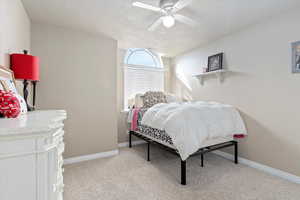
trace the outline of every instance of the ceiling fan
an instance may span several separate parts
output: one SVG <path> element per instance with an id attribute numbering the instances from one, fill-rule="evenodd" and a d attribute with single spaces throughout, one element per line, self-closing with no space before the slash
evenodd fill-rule
<path id="1" fill-rule="evenodd" d="M 154 6 L 137 1 L 133 1 L 132 5 L 136 7 L 137 7 L 153 11 L 159 13 L 160 13 L 160 17 L 148 28 L 149 31 L 153 31 L 156 30 L 162 23 L 166 28 L 170 28 L 175 25 L 175 22 L 178 21 L 193 27 L 197 26 L 197 22 L 187 17 L 180 14 L 177 14 L 178 11 L 184 8 L 192 2 L 194 0 L 160 0 L 159 5 L 159 7 Z"/>

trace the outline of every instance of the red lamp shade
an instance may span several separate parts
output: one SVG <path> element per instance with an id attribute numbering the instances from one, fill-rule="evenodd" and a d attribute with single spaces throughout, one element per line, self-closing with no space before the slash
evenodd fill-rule
<path id="1" fill-rule="evenodd" d="M 39 81 L 39 58 L 31 55 L 23 54 L 11 54 L 11 68 L 14 73 L 15 78 L 18 79 L 24 80 Z"/>

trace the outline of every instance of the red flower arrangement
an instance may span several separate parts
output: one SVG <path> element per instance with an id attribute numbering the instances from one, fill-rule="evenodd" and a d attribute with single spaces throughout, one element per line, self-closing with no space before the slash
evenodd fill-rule
<path id="1" fill-rule="evenodd" d="M 0 90 L 0 114 L 1 114 L 8 118 L 14 118 L 18 117 L 21 111 L 20 106 L 19 100 L 17 98 L 12 91 L 9 91 L 7 92 L 3 90 Z"/>

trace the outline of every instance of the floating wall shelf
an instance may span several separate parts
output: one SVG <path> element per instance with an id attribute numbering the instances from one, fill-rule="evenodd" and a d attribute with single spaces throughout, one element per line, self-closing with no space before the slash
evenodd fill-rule
<path id="1" fill-rule="evenodd" d="M 223 81 L 223 74 L 227 72 L 229 72 L 229 70 L 221 69 L 223 70 L 219 70 L 208 72 L 203 73 L 194 75 L 192 76 L 195 77 L 199 79 L 201 85 L 205 84 L 204 83 L 204 81 L 205 77 L 214 75 L 219 79 L 220 83 Z"/>

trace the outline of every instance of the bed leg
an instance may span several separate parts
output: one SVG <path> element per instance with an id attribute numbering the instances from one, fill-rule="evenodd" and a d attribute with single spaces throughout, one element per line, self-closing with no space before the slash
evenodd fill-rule
<path id="1" fill-rule="evenodd" d="M 201 167 L 204 167 L 204 156 L 202 152 L 201 155 Z"/>
<path id="2" fill-rule="evenodd" d="M 186 161 L 182 161 L 181 159 L 181 183 L 182 185 L 186 185 Z"/>
<path id="3" fill-rule="evenodd" d="M 129 131 L 129 148 L 132 148 L 132 131 Z"/>
<path id="4" fill-rule="evenodd" d="M 147 153 L 147 161 L 150 161 L 150 142 L 148 142 L 147 145 L 147 150 L 148 148 Z"/>
<path id="5" fill-rule="evenodd" d="M 236 141 L 234 141 L 234 160 L 235 164 L 238 164 L 238 142 Z"/>

